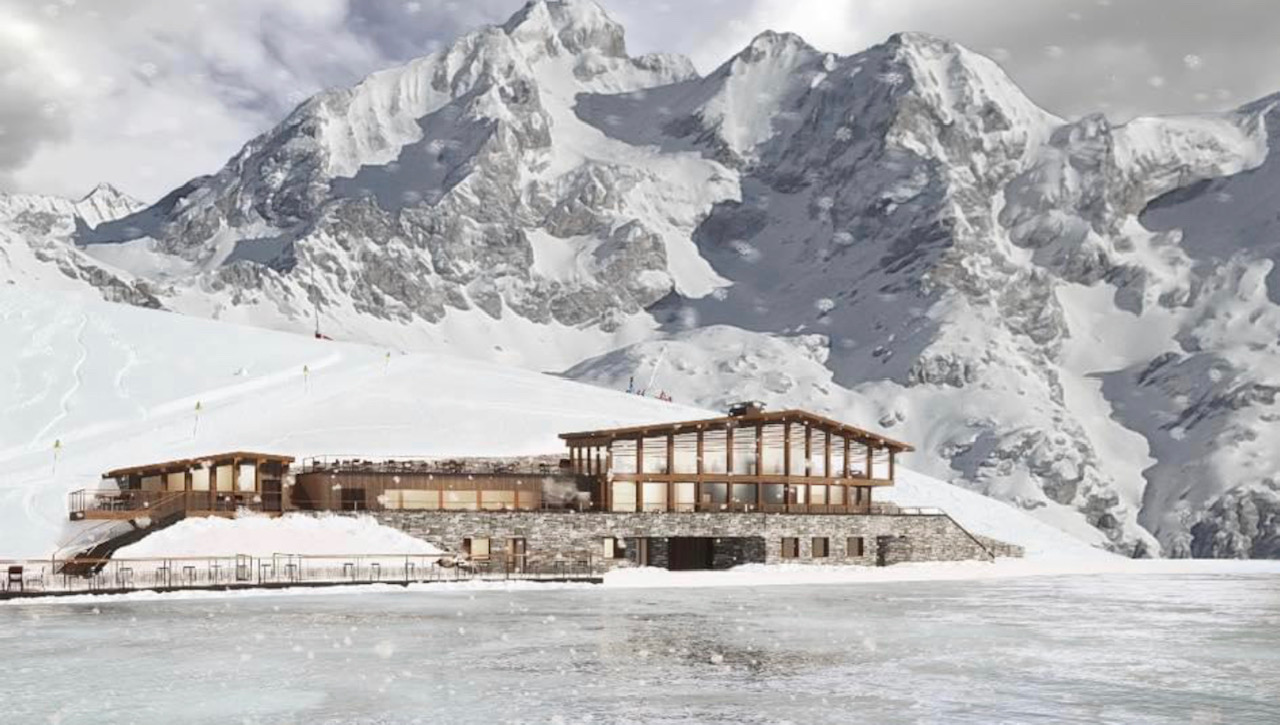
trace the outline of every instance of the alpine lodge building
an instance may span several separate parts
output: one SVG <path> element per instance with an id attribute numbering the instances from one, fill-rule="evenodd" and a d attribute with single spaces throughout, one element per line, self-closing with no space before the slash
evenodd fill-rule
<path id="1" fill-rule="evenodd" d="M 938 509 L 909 509 L 876 500 L 876 491 L 894 486 L 898 456 L 913 447 L 873 432 L 800 410 L 766 411 L 757 403 L 736 404 L 725 417 L 561 434 L 567 457 L 439 460 L 311 458 L 294 467 L 291 457 L 241 452 L 108 471 L 106 489 L 71 493 L 71 519 L 147 519 L 123 534 L 117 547 L 107 540 L 91 552 L 98 557 L 187 516 L 233 515 L 248 510 L 275 516 L 285 512 L 341 512 L 369 514 L 383 523 L 430 542 L 473 567 L 512 572 L 559 563 L 601 573 L 620 566 L 653 566 L 674 569 L 720 569 L 752 563 L 885 565 L 909 561 L 985 560 L 1022 554 L 1017 547 L 972 534 Z"/>

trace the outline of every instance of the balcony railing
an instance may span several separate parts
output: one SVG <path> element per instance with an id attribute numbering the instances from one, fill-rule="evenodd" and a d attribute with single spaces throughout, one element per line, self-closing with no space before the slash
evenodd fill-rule
<path id="1" fill-rule="evenodd" d="M 71 520 L 92 519 L 131 519 L 145 516 L 160 518 L 181 512 L 233 513 L 241 509 L 262 510 L 262 495 L 257 492 L 244 492 L 220 491 L 212 493 L 205 491 L 187 491 L 177 492 L 128 489 L 80 489 L 69 494 L 69 511 Z"/>

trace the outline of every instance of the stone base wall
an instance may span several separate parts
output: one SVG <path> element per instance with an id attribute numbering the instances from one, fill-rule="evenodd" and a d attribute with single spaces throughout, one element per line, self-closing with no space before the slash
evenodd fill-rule
<path id="1" fill-rule="evenodd" d="M 528 562 L 566 561 L 601 571 L 639 563 L 642 544 L 647 547 L 647 559 L 650 566 L 667 566 L 668 537 L 717 538 L 712 568 L 725 568 L 742 562 L 885 565 L 910 561 L 990 560 L 998 555 L 1021 556 L 1021 548 L 971 535 L 947 515 L 793 515 L 750 513 L 584 513 L 385 511 L 372 514 L 382 523 L 428 541 L 450 552 L 461 552 L 466 538 L 489 538 L 491 562 L 505 561 L 508 539 L 525 539 Z M 622 540 L 616 558 L 604 559 L 604 538 Z M 783 538 L 796 538 L 798 557 L 784 559 Z M 826 557 L 814 557 L 816 538 L 826 538 Z M 857 553 L 858 538 L 862 545 L 862 554 Z"/>

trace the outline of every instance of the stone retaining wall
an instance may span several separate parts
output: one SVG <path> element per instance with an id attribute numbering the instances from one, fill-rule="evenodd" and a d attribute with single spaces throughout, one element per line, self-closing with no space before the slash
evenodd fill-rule
<path id="1" fill-rule="evenodd" d="M 699 537 L 728 539 L 715 545 L 715 569 L 753 561 L 776 563 L 888 565 L 908 561 L 990 560 L 996 556 L 1021 556 L 1021 548 L 972 535 L 945 514 L 913 515 L 790 515 L 750 513 L 600 513 L 386 511 L 372 513 L 383 524 L 397 528 L 453 552 L 461 552 L 466 538 L 489 538 L 491 561 L 504 561 L 508 539 L 524 538 L 529 562 L 543 562 L 555 559 L 584 564 L 600 571 L 638 561 L 640 539 L 648 539 L 648 564 L 665 567 L 667 537 Z M 604 538 L 621 539 L 620 558 L 604 560 Z M 798 539 L 798 557 L 783 558 L 783 538 Z M 827 557 L 814 557 L 814 538 L 827 538 Z M 862 554 L 857 555 L 855 538 L 862 538 Z"/>

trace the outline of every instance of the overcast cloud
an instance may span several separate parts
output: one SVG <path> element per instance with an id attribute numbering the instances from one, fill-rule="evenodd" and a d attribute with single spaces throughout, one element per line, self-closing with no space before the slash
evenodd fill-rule
<path id="1" fill-rule="evenodd" d="M 501 22 L 521 5 L 518 0 L 95 0 L 0 0 L 0 190 L 80 195 L 103 179 L 150 201 L 193 176 L 215 171 L 251 137 L 269 128 L 300 101 L 324 87 L 349 84 L 370 72 L 429 52 L 478 24 Z M 1280 90 L 1279 3 L 1261 0 L 666 0 L 600 0 L 627 27 L 630 50 L 685 52 L 705 73 L 766 29 L 794 31 L 818 48 L 846 54 L 861 50 L 902 29 L 944 35 L 997 59 L 1035 102 L 1067 118 L 1100 111 L 1119 121 L 1135 115 L 1209 111 L 1228 108 Z"/>

